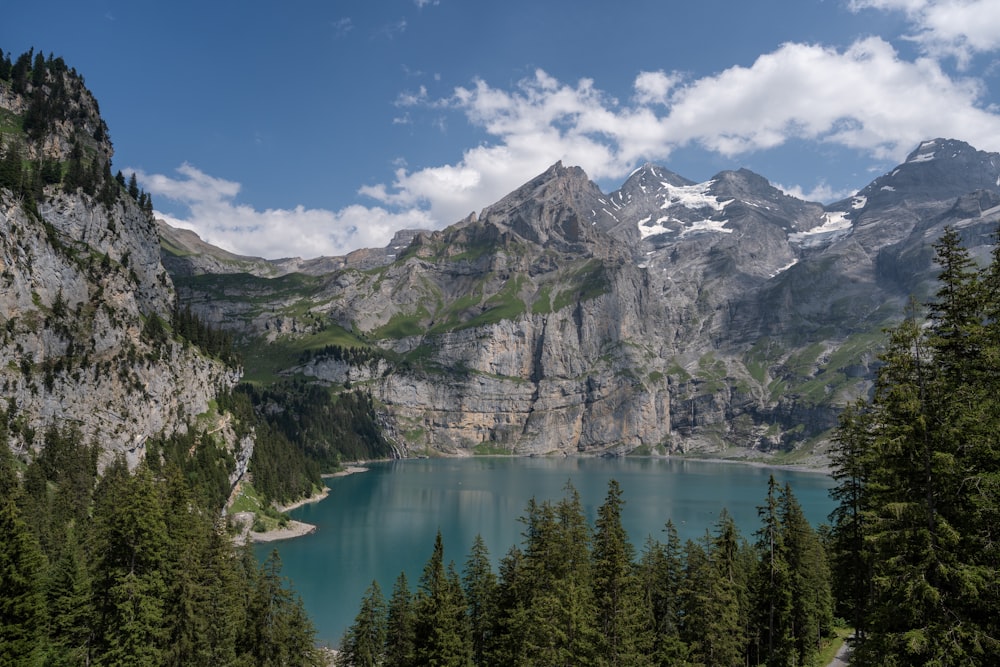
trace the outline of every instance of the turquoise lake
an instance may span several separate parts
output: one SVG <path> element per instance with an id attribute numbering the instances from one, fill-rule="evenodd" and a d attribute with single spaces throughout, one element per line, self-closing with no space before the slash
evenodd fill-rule
<path id="1" fill-rule="evenodd" d="M 446 561 L 454 560 L 460 573 L 475 535 L 482 534 L 495 564 L 513 544 L 520 544 L 523 525 L 519 521 L 531 496 L 540 501 L 562 499 L 566 482 L 571 482 L 580 495 L 591 524 L 606 495 L 609 479 L 616 479 L 622 487 L 624 500 L 623 523 L 638 554 L 648 535 L 664 540 L 663 525 L 671 518 L 683 539 L 697 539 L 715 524 L 720 511 L 727 507 L 744 537 L 751 541 L 759 526 L 757 507 L 763 503 L 770 474 L 781 484 L 789 483 L 812 524 L 824 523 L 834 504 L 827 494 L 834 481 L 825 474 L 737 464 L 654 458 L 525 458 L 481 457 L 465 459 L 427 459 L 368 464 L 369 472 L 326 480 L 331 492 L 324 501 L 293 510 L 292 518 L 317 525 L 317 532 L 304 537 L 256 546 L 261 559 L 276 548 L 282 560 L 284 575 L 290 579 L 317 628 L 318 642 L 335 647 L 357 612 L 363 594 L 372 581 L 377 579 L 387 598 L 400 571 L 405 570 L 413 590 L 430 555 L 436 530 L 442 532 Z"/>

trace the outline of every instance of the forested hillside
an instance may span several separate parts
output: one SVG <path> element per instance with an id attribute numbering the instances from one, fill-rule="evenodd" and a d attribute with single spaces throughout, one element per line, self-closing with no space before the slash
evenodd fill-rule
<path id="1" fill-rule="evenodd" d="M 185 441 L 162 441 L 156 449 L 186 455 L 155 457 L 156 467 L 143 464 L 132 474 L 119 457 L 97 477 L 96 447 L 79 445 L 79 433 L 49 433 L 43 454 L 22 469 L 11 455 L 4 433 L 0 435 L 0 664 L 20 666 L 61 665 L 128 665 L 147 667 L 166 665 L 320 665 L 311 622 L 283 577 L 276 552 L 261 565 L 250 548 L 236 549 L 219 512 L 225 497 L 205 471 L 214 469 L 188 460 Z"/>
<path id="2" fill-rule="evenodd" d="M 111 173 L 111 143 L 94 99 L 80 76 L 59 58 L 28 52 L 12 60 L 0 51 L 0 501 L 0 665 L 35 667 L 43 665 L 319 665 L 311 623 L 281 572 L 276 554 L 261 565 L 250 548 L 236 548 L 224 512 L 235 482 L 245 477 L 257 416 L 251 411 L 242 419 L 218 409 L 213 399 L 221 392 L 224 400 L 240 373 L 231 338 L 177 305 L 172 282 L 160 263 L 151 198 L 139 188 L 135 178 Z M 278 483 L 264 492 L 266 500 L 311 493 L 319 476 L 304 487 Z M 261 466 L 283 454 L 263 447 Z"/>

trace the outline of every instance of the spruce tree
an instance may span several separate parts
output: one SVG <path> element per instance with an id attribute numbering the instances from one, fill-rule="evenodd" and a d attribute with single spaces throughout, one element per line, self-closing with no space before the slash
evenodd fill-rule
<path id="1" fill-rule="evenodd" d="M 394 585 L 392 595 L 389 601 L 387 611 L 386 645 L 385 652 L 385 667 L 413 667 L 415 663 L 415 624 L 416 620 L 412 596 L 405 572 L 401 572 Z"/>
<path id="2" fill-rule="evenodd" d="M 871 517 L 870 497 L 868 493 L 869 473 L 872 462 L 871 416 L 864 401 L 846 407 L 840 418 L 840 424 L 834 436 L 835 447 L 831 453 L 832 475 L 836 483 L 829 495 L 839 503 L 830 515 L 831 527 L 831 570 L 837 614 L 851 623 L 857 638 L 863 641 L 866 633 L 867 612 L 872 593 L 871 552 L 866 541 L 866 520 Z"/>
<path id="3" fill-rule="evenodd" d="M 415 652 L 417 664 L 441 667 L 465 667 L 471 664 L 471 639 L 466 615 L 465 602 L 457 574 L 452 566 L 444 567 L 443 542 L 439 531 L 436 535 L 432 554 L 423 571 L 415 603 L 416 615 L 416 639 Z"/>
<path id="4" fill-rule="evenodd" d="M 78 537 L 75 525 L 71 524 L 66 531 L 60 555 L 51 568 L 46 587 L 46 595 L 49 612 L 48 640 L 49 652 L 46 663 L 54 667 L 87 664 L 94 624 L 94 610 L 92 598 L 92 578 L 87 566 L 86 553 Z"/>
<path id="5" fill-rule="evenodd" d="M 490 564 L 488 551 L 481 535 L 477 535 L 474 541 L 464 568 L 462 581 L 467 607 L 471 637 L 473 662 L 478 665 L 484 664 L 486 654 L 491 641 L 497 614 L 496 600 L 497 592 L 497 580 Z"/>
<path id="6" fill-rule="evenodd" d="M 862 489 L 862 533 L 871 570 L 871 589 L 863 607 L 865 635 L 854 655 L 861 664 L 989 664 L 1000 649 L 997 618 L 1000 613 L 1000 598 L 995 583 L 1000 560 L 994 536 L 998 518 L 997 499 L 999 462 L 996 440 L 1000 419 L 997 332 L 997 252 L 989 268 L 975 271 L 954 230 L 947 230 L 935 247 L 942 270 L 926 328 L 914 309 L 891 333 L 872 397 L 861 425 L 855 417 L 841 426 L 842 442 L 853 443 L 857 433 L 865 433 L 868 465 Z M 852 516 L 845 508 L 840 519 Z"/>
<path id="7" fill-rule="evenodd" d="M 789 570 L 791 591 L 791 630 L 792 664 L 805 666 L 811 664 L 821 645 L 822 637 L 829 633 L 832 625 L 833 604 L 830 586 L 830 573 L 824 548 L 815 532 L 809 524 L 790 486 L 786 484 L 779 497 L 779 512 L 787 561 Z"/>
<path id="8" fill-rule="evenodd" d="M 787 560 L 783 529 L 780 516 L 780 489 L 772 474 L 769 479 L 765 504 L 757 508 L 762 526 L 757 532 L 758 565 L 752 582 L 753 620 L 751 626 L 754 630 L 750 648 L 751 658 L 761 664 L 774 665 L 793 665 L 791 654 L 793 650 L 793 605 L 790 567 Z"/>
<path id="9" fill-rule="evenodd" d="M 46 609 L 43 584 L 43 578 L 46 566 L 45 560 L 36 538 L 24 521 L 11 498 L 0 498 L 0 664 L 32 666 L 41 664 L 46 624 Z"/>
<path id="10" fill-rule="evenodd" d="M 342 641 L 336 664 L 345 667 L 378 667 L 384 664 L 387 635 L 387 614 L 386 603 L 377 581 L 373 581 L 365 592 L 360 609 L 352 625 L 348 628 Z"/>
<path id="11" fill-rule="evenodd" d="M 599 641 L 598 656 L 603 664 L 615 666 L 636 666 L 650 664 L 652 614 L 643 603 L 641 585 L 634 566 L 634 550 L 621 523 L 621 514 L 624 503 L 620 486 L 616 480 L 610 480 L 606 500 L 598 510 L 595 527 L 593 551 L 593 577 Z"/>
<path id="12" fill-rule="evenodd" d="M 649 537 L 641 555 L 639 569 L 649 612 L 652 616 L 654 645 L 652 652 L 654 664 L 661 665 L 681 664 L 686 660 L 687 650 L 680 638 L 680 630 L 683 614 L 680 597 L 680 590 L 684 572 L 683 549 L 675 525 L 668 519 L 664 530 L 667 534 L 667 542 L 661 543 Z"/>

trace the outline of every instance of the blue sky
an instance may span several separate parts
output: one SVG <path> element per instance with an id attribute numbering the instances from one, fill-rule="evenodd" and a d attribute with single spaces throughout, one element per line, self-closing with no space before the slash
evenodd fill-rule
<path id="1" fill-rule="evenodd" d="M 634 168 L 651 161 L 693 180 L 704 181 L 723 169 L 751 168 L 792 194 L 826 202 L 848 196 L 901 161 L 922 139 L 960 138 L 983 150 L 1000 151 L 1000 0 L 780 0 L 675 2 L 668 0 L 505 0 L 287 0 L 173 0 L 52 0 L 9 3 L 0 22 L 0 48 L 15 57 L 30 48 L 61 56 L 83 75 L 100 104 L 115 146 L 114 168 L 136 173 L 162 217 L 234 252 L 269 257 L 329 255 L 386 244 L 395 230 L 407 227 L 441 228 L 485 207 L 556 162 L 581 166 L 607 192 L 617 188 Z"/>

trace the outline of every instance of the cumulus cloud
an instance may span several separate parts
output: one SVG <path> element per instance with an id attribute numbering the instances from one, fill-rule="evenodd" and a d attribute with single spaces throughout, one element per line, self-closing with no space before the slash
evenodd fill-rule
<path id="1" fill-rule="evenodd" d="M 183 164 L 177 171 L 180 178 L 137 171 L 137 177 L 150 194 L 184 204 L 189 210 L 189 215 L 183 218 L 157 213 L 171 225 L 195 231 L 207 242 L 238 254 L 271 258 L 288 257 L 311 257 L 341 255 L 361 247 L 381 247 L 386 245 L 396 231 L 403 228 L 426 228 L 432 225 L 426 213 L 417 209 L 392 212 L 380 207 L 349 206 L 338 211 L 305 208 L 256 210 L 252 207 L 234 202 L 241 184 L 210 176 L 190 164 Z"/>
<path id="2" fill-rule="evenodd" d="M 785 186 L 777 183 L 772 184 L 777 188 L 786 194 L 805 201 L 816 202 L 831 202 L 841 200 L 855 194 L 855 190 L 845 189 L 837 189 L 831 186 L 826 181 L 822 181 L 808 190 L 799 185 Z"/>
<path id="3" fill-rule="evenodd" d="M 411 170 L 401 161 L 391 181 L 358 190 L 378 205 L 331 211 L 302 209 L 257 211 L 235 203 L 239 184 L 212 177 L 186 164 L 178 170 L 181 178 L 145 174 L 142 180 L 146 191 L 187 204 L 192 214 L 187 222 L 207 240 L 237 252 L 264 256 L 338 254 L 357 247 L 385 245 L 394 230 L 404 227 L 444 227 L 492 203 L 557 161 L 580 166 L 595 180 L 621 180 L 642 161 L 667 161 L 674 150 L 693 145 L 732 159 L 771 149 L 795 140 L 846 147 L 879 160 L 900 160 L 922 140 L 937 137 L 958 137 L 984 150 L 1000 151 L 1000 113 L 984 103 L 985 90 L 980 79 L 950 75 L 929 54 L 914 60 L 903 59 L 889 42 L 873 36 L 841 49 L 812 44 L 787 43 L 746 66 L 735 66 L 697 80 L 664 71 L 640 72 L 634 79 L 630 99 L 623 103 L 586 79 L 567 84 L 540 70 L 507 90 L 480 80 L 456 89 L 446 99 L 432 99 L 425 88 L 399 96 L 395 104 L 404 110 L 421 107 L 460 117 L 483 133 L 487 140 L 466 150 L 454 163 Z M 826 201 L 848 194 L 822 184 L 807 191 L 792 183 L 783 189 L 808 199 Z M 929 12 L 930 3 L 919 0 L 864 0 L 868 5 Z M 411 122 L 408 114 L 393 122 Z"/>
<path id="4" fill-rule="evenodd" d="M 940 136 L 962 138 L 985 150 L 1000 150 L 1000 115 L 981 104 L 984 90 L 978 79 L 949 77 L 935 60 L 925 57 L 911 62 L 901 58 L 891 44 L 879 38 L 866 38 L 841 51 L 818 45 L 790 43 L 758 58 L 752 65 L 733 67 L 711 76 L 685 82 L 679 74 L 643 71 L 635 78 L 633 102 L 627 106 L 598 89 L 589 78 L 573 84 L 562 83 L 540 69 L 510 90 L 496 88 L 482 80 L 456 90 L 446 104 L 491 137 L 491 142 L 466 150 L 457 163 L 412 171 L 397 169 L 393 183 L 364 188 L 362 192 L 385 205 L 425 208 L 439 224 L 448 224 L 493 201 L 558 160 L 582 166 L 593 179 L 622 178 L 641 161 L 664 161 L 677 147 L 696 145 L 730 158 L 774 148 L 794 139 L 834 144 L 864 152 L 878 159 L 902 159 L 920 140 Z"/>
<path id="5" fill-rule="evenodd" d="M 869 9 L 904 12 L 914 27 L 915 33 L 909 37 L 919 43 L 926 53 L 934 57 L 952 56 L 963 69 L 975 54 L 994 51 L 1000 48 L 1000 3 L 996 0 L 851 0 L 849 6 L 854 11 Z"/>

